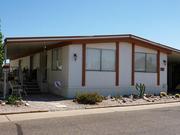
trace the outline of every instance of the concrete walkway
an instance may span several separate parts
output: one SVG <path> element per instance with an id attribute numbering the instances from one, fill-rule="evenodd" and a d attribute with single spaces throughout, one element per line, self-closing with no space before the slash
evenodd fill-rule
<path id="1" fill-rule="evenodd" d="M 7 122 L 12 122 L 28 120 L 39 119 L 56 118 L 60 117 L 77 116 L 82 115 L 99 114 L 108 113 L 117 112 L 134 111 L 140 110 L 153 109 L 168 107 L 173 107 L 180 106 L 180 103 L 178 102 L 176 103 L 159 104 L 151 105 L 134 106 L 124 107 L 116 107 L 108 108 L 90 109 L 80 110 L 62 111 L 53 112 L 35 113 L 18 114 L 8 115 L 0 115 L 0 123 Z"/>

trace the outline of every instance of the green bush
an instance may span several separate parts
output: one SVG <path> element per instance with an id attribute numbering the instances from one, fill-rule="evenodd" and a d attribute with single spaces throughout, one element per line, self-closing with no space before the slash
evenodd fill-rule
<path id="1" fill-rule="evenodd" d="M 102 102 L 103 98 L 102 96 L 95 92 L 91 93 L 82 93 L 77 95 L 76 97 L 76 101 L 81 104 L 95 104 L 99 102 Z"/>
<path id="2" fill-rule="evenodd" d="M 16 101 L 20 101 L 22 99 L 20 97 L 12 95 L 10 95 L 7 99 L 7 104 L 15 105 L 16 103 Z"/>

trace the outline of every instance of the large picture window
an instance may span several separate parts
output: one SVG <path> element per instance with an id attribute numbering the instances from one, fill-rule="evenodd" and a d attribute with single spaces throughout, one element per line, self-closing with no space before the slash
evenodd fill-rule
<path id="1" fill-rule="evenodd" d="M 114 71 L 115 69 L 115 52 L 114 50 L 106 49 L 101 49 L 87 48 L 86 61 L 86 70 L 93 71 Z"/>
<path id="2" fill-rule="evenodd" d="M 141 53 L 137 52 L 139 53 L 135 53 L 135 71 L 138 72 L 143 72 L 156 73 L 157 71 L 157 54 Z"/>
<path id="3" fill-rule="evenodd" d="M 54 48 L 56 49 L 52 49 L 52 70 L 61 70 L 60 67 L 62 64 L 62 59 L 61 48 Z"/>

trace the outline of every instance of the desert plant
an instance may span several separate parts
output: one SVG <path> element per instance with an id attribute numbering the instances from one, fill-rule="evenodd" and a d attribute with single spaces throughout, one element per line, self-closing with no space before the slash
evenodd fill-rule
<path id="1" fill-rule="evenodd" d="M 81 104 L 95 104 L 99 102 L 102 102 L 103 98 L 104 97 L 95 92 L 90 92 L 92 93 L 82 93 L 77 95 L 76 97 L 76 101 Z"/>
<path id="2" fill-rule="evenodd" d="M 121 100 L 123 97 L 121 95 L 118 95 L 114 96 L 115 100 Z"/>
<path id="3" fill-rule="evenodd" d="M 168 96 L 166 92 L 160 92 L 160 97 L 167 97 Z"/>
<path id="4" fill-rule="evenodd" d="M 11 96 L 7 97 L 7 104 L 15 105 L 17 101 L 20 101 L 22 99 L 20 97 L 13 95 L 9 95 Z"/>
<path id="5" fill-rule="evenodd" d="M 145 93 L 145 89 L 146 90 L 145 84 L 139 83 L 140 84 L 136 83 L 136 87 L 135 85 L 137 92 L 138 90 L 138 95 L 140 98 L 144 98 L 143 97 Z"/>
<path id="6" fill-rule="evenodd" d="M 175 94 L 176 99 L 177 98 L 180 98 L 180 94 Z"/>

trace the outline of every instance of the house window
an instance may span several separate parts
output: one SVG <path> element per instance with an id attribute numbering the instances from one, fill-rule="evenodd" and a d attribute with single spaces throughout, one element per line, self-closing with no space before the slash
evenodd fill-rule
<path id="1" fill-rule="evenodd" d="M 156 54 L 142 53 L 138 53 L 140 52 L 136 53 L 135 54 L 135 71 L 137 72 L 141 72 L 156 73 L 157 71 L 157 56 Z"/>
<path id="2" fill-rule="evenodd" d="M 86 65 L 86 70 L 91 71 L 114 71 L 115 69 L 115 52 L 114 50 L 106 49 L 99 49 L 87 48 Z"/>
<path id="3" fill-rule="evenodd" d="M 62 57 L 61 48 L 54 48 L 56 49 L 52 49 L 52 70 L 62 70 L 59 68 L 62 64 Z"/>

